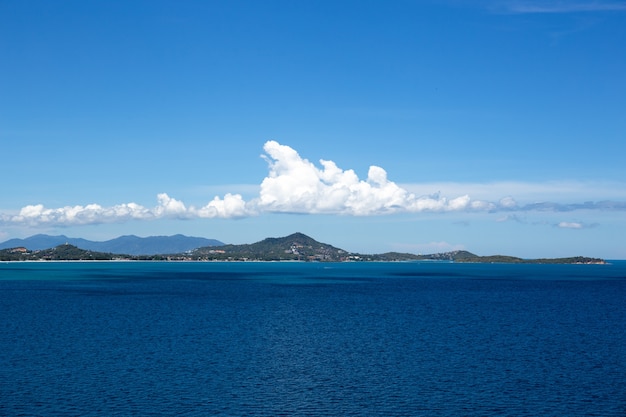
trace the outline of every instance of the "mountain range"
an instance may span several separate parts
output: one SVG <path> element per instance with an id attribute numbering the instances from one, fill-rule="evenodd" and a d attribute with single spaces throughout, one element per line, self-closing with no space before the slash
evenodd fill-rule
<path id="1" fill-rule="evenodd" d="M 54 236 L 43 234 L 39 234 L 23 239 L 11 239 L 0 244 L 0 249 L 5 249 L 19 247 L 24 247 L 30 250 L 39 250 L 48 249 L 59 245 L 68 244 L 86 250 L 119 254 L 138 255 L 152 255 L 182 253 L 202 247 L 221 246 L 225 244 L 217 240 L 198 237 L 190 237 L 179 234 L 171 236 L 160 236 L 140 237 L 133 235 L 127 235 L 105 241 L 93 241 L 80 238 L 72 238 L 62 235 Z"/>

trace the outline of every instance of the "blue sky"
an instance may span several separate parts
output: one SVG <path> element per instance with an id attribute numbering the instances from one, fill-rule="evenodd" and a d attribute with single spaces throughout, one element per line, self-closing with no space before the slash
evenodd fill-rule
<path id="1" fill-rule="evenodd" d="M 46 232 L 103 241 L 126 233 L 143 236 L 181 233 L 218 239 L 228 243 L 249 243 L 298 231 L 347 250 L 369 253 L 391 251 L 427 253 L 464 249 L 483 255 L 499 253 L 527 257 L 584 255 L 626 260 L 626 2 L 622 1 L 261 1 L 22 1 L 0 0 L 0 174 L 3 178 L 0 205 L 0 241 Z"/>

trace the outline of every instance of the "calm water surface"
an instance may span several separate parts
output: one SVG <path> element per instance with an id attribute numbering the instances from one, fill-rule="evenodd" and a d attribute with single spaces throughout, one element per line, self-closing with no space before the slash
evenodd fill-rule
<path id="1" fill-rule="evenodd" d="M 184 263 L 98 262 L 94 263 L 0 263 L 0 415 L 17 415 L 258 416 L 626 416 L 626 262 L 615 262 L 611 265 L 498 265 L 427 263 Z"/>

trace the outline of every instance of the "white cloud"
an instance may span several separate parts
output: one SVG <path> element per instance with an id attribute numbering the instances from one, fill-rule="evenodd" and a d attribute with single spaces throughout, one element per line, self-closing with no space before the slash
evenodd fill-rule
<path id="1" fill-rule="evenodd" d="M 581 229 L 583 228 L 583 224 L 578 222 L 560 222 L 559 224 L 558 222 L 558 227 L 562 228 L 577 229 Z"/>
<path id="2" fill-rule="evenodd" d="M 321 159 L 318 166 L 303 158 L 293 148 L 269 140 L 264 146 L 264 159 L 268 162 L 269 172 L 260 184 L 258 196 L 246 202 L 240 194 L 226 193 L 223 198 L 216 196 L 202 207 L 189 206 L 165 193 L 157 194 L 157 206 L 150 208 L 131 202 L 108 207 L 94 204 L 47 208 L 43 204 L 27 205 L 14 214 L 0 214 L 0 223 L 30 226 L 62 226 L 122 222 L 132 220 L 214 218 L 241 218 L 265 213 L 335 214 L 359 216 L 428 212 L 502 212 L 511 214 L 499 220 L 520 219 L 510 213 L 527 212 L 558 212 L 582 210 L 626 211 L 626 185 L 617 183 L 605 184 L 568 182 L 524 183 L 505 182 L 485 184 L 441 183 L 399 185 L 388 179 L 386 170 L 377 166 L 370 166 L 366 179 L 360 179 L 353 170 L 340 168 L 333 161 Z M 578 203 L 563 202 L 567 198 L 577 198 L 581 195 L 603 199 Z M 578 223 L 562 222 L 558 227 L 577 228 Z M 442 191 L 450 197 L 443 196 Z"/>
<path id="3" fill-rule="evenodd" d="M 10 223 L 19 223 L 34 226 L 44 224 L 66 225 L 103 223 L 111 221 L 121 221 L 133 219 L 145 219 L 154 217 L 154 213 L 135 203 L 128 203 L 106 208 L 96 204 L 69 206 L 53 209 L 46 208 L 41 204 L 33 205 L 29 205 L 22 208 L 17 215 L 11 216 L 4 215 L 3 218 Z"/>
<path id="4" fill-rule="evenodd" d="M 556 227 L 559 227 L 563 229 L 585 229 L 596 226 L 596 224 L 591 225 L 579 222 L 559 222 Z"/>
<path id="5" fill-rule="evenodd" d="M 418 197 L 388 179 L 386 171 L 382 167 L 370 166 L 366 180 L 360 180 L 353 170 L 342 170 L 333 161 L 320 160 L 321 169 L 306 159 L 301 158 L 296 151 L 275 141 L 268 141 L 264 148 L 270 171 L 268 176 L 262 181 L 258 205 L 264 211 L 279 212 L 344 214 L 357 216 L 387 214 L 401 212 L 440 211 L 459 211 L 471 207 L 469 196 L 465 195 L 450 199 L 438 195 Z"/>
<path id="6" fill-rule="evenodd" d="M 202 218 L 240 218 L 255 214 L 254 212 L 246 206 L 246 204 L 241 195 L 227 193 L 222 200 L 216 196 L 213 200 L 203 207 L 197 210 L 193 208 L 190 210 L 190 214 Z"/>
<path id="7" fill-rule="evenodd" d="M 597 227 L 598 225 L 597 223 L 587 224 L 589 223 L 575 222 L 567 222 L 563 221 L 559 223 L 558 222 L 557 227 L 561 228 L 574 229 L 584 229 Z"/>
<path id="8" fill-rule="evenodd" d="M 499 204 L 502 208 L 509 209 L 513 209 L 517 206 L 517 202 L 512 197 L 508 196 L 501 199 L 500 198 Z"/>
<path id="9" fill-rule="evenodd" d="M 179 217 L 183 218 L 187 216 L 188 211 L 183 202 L 177 200 L 170 197 L 165 193 L 157 194 L 158 206 L 154 209 L 154 213 L 156 217 L 162 217 L 166 216 Z"/>
<path id="10" fill-rule="evenodd" d="M 222 200 L 218 197 L 202 208 L 198 209 L 192 206 L 187 208 L 183 202 L 170 197 L 165 192 L 157 195 L 158 205 L 152 208 L 147 208 L 135 203 L 129 203 L 121 204 L 110 207 L 103 207 L 97 204 L 69 206 L 51 209 L 45 207 L 41 204 L 24 206 L 17 215 L 0 214 L 0 221 L 11 224 L 21 224 L 29 226 L 39 226 L 43 225 L 64 226 L 124 222 L 131 220 L 150 220 L 162 218 L 170 218 L 187 219 L 199 217 L 204 218 L 220 218 L 242 217 L 247 214 L 241 196 L 228 194 Z"/>

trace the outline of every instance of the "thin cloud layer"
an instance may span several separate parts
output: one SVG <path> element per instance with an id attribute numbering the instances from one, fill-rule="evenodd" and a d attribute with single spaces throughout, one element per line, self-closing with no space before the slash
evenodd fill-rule
<path id="1" fill-rule="evenodd" d="M 352 169 L 343 170 L 330 160 L 320 160 L 319 166 L 302 157 L 292 148 L 273 141 L 267 141 L 264 146 L 265 154 L 261 156 L 268 162 L 269 172 L 260 184 L 258 197 L 245 201 L 240 194 L 227 193 L 222 197 L 215 196 L 210 202 L 201 207 L 189 206 L 165 193 L 157 194 L 157 206 L 149 208 L 135 203 L 126 203 L 108 207 L 95 204 L 67 206 L 59 208 L 47 208 L 41 204 L 25 206 L 15 214 L 0 214 L 0 222 L 6 224 L 33 226 L 64 226 L 122 222 L 134 220 L 217 218 L 241 218 L 267 213 L 330 214 L 356 216 L 387 215 L 397 213 L 444 212 L 556 212 L 580 210 L 626 210 L 626 202 L 606 201 L 565 204 L 550 202 L 538 202 L 520 205 L 512 196 L 505 196 L 495 201 L 483 199 L 471 199 L 468 193 L 449 197 L 440 194 L 418 195 L 388 179 L 387 173 L 382 167 L 370 166 L 366 179 L 360 179 Z M 573 223 L 562 223 L 558 227 L 569 228 L 582 228 Z"/>
<path id="2" fill-rule="evenodd" d="M 557 227 L 561 228 L 570 229 L 582 229 L 593 228 L 597 226 L 597 223 L 589 224 L 581 222 L 570 222 L 562 221 L 557 224 Z"/>
<path id="3" fill-rule="evenodd" d="M 571 13 L 594 12 L 621 11 L 626 11 L 626 3 L 615 1 L 569 1 L 547 0 L 540 0 L 538 1 L 519 1 L 498 3 L 498 8 L 509 13 L 518 14 L 554 14 Z"/>

